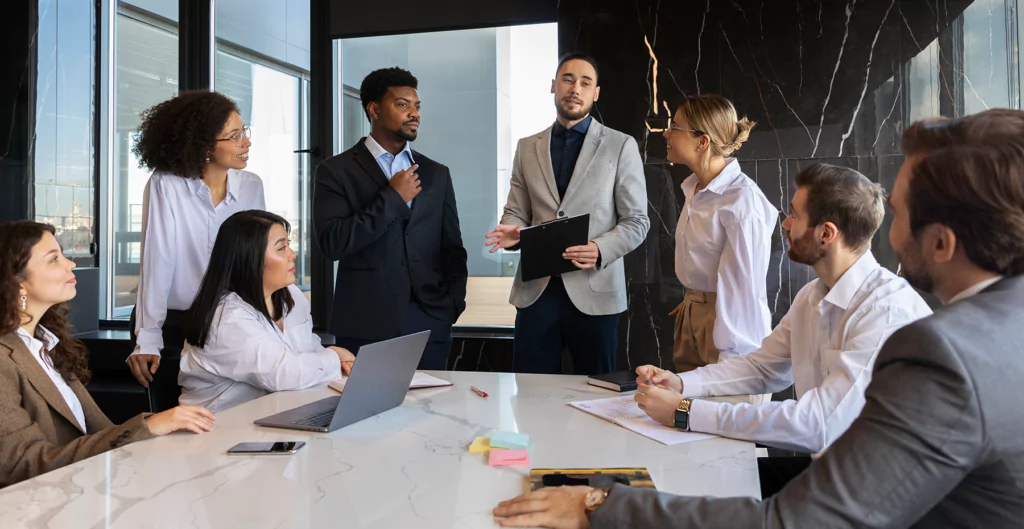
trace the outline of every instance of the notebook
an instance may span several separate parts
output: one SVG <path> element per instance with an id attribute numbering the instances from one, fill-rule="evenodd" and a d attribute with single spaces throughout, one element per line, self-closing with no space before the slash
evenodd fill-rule
<path id="1" fill-rule="evenodd" d="M 590 376 L 586 382 L 591 385 L 620 392 L 633 391 L 637 389 L 637 385 L 636 380 L 637 376 L 635 372 L 631 371 L 618 371 L 616 372 Z"/>
<path id="2" fill-rule="evenodd" d="M 410 384 L 409 389 L 420 389 L 442 387 L 453 386 L 452 382 L 435 377 L 422 372 L 417 371 L 414 375 Z M 349 377 L 343 377 L 328 383 L 328 387 L 342 393 Z"/>
<path id="3" fill-rule="evenodd" d="M 598 468 L 576 469 L 533 469 L 530 473 L 531 491 L 546 487 L 582 485 L 601 488 L 607 488 L 617 483 L 634 487 L 656 489 L 648 469 L 641 467 L 633 468 Z"/>

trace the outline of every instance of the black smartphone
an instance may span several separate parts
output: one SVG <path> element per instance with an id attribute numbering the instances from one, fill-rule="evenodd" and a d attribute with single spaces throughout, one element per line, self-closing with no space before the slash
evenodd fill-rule
<path id="1" fill-rule="evenodd" d="M 628 479 L 622 475 L 600 474 L 545 474 L 542 478 L 542 484 L 546 487 L 571 486 L 589 486 L 599 488 L 609 488 L 616 483 L 626 485 L 630 484 Z"/>
<path id="2" fill-rule="evenodd" d="M 228 450 L 228 455 L 259 455 L 263 454 L 272 455 L 281 455 L 294 454 L 307 444 L 301 441 L 295 442 L 245 442 L 237 444 Z"/>

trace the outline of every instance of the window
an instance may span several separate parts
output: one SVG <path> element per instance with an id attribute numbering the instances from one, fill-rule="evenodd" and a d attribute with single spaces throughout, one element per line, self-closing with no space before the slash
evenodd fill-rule
<path id="1" fill-rule="evenodd" d="M 108 288 L 111 293 L 109 318 L 128 318 L 135 303 L 140 263 L 143 192 L 151 172 L 141 167 L 132 151 L 133 137 L 140 124 L 140 113 L 148 108 L 177 94 L 178 90 L 178 40 L 174 24 L 126 7 L 117 16 L 117 33 L 115 54 L 116 84 L 114 89 L 115 109 L 111 140 L 113 147 L 110 218 L 112 223 L 107 232 L 112 242 L 112 266 L 108 272 L 113 279 Z"/>
<path id="2" fill-rule="evenodd" d="M 94 266 L 93 248 L 95 196 L 94 136 L 95 34 L 95 13 L 93 3 L 88 0 L 60 0 L 40 3 L 37 40 L 39 50 L 35 81 L 35 94 L 34 207 L 36 221 L 55 225 L 57 238 L 67 257 L 81 266 Z"/>

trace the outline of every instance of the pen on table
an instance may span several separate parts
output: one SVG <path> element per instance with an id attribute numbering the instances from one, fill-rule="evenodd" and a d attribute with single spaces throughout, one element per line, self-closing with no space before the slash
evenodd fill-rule
<path id="1" fill-rule="evenodd" d="M 470 389 L 475 393 L 481 397 L 488 397 L 488 393 L 485 392 L 479 389 L 474 386 L 470 386 Z"/>

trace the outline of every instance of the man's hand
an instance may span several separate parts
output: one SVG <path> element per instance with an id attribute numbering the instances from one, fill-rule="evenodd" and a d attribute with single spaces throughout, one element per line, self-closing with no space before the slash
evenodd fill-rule
<path id="1" fill-rule="evenodd" d="M 392 176 L 389 183 L 390 187 L 399 193 L 403 201 L 407 203 L 413 200 L 421 191 L 420 181 L 416 172 L 418 165 L 414 164 L 408 169 L 399 172 Z"/>
<path id="2" fill-rule="evenodd" d="M 575 246 L 567 248 L 562 257 L 572 261 L 574 265 L 581 269 L 589 269 L 595 267 L 600 257 L 600 252 L 598 246 L 592 241 L 584 246 Z"/>
<path id="3" fill-rule="evenodd" d="M 545 488 L 522 495 L 510 500 L 502 502 L 493 511 L 494 516 L 502 517 L 498 524 L 507 527 L 543 527 L 557 529 L 589 529 L 590 523 L 585 511 L 584 498 L 593 488 L 585 486 Z"/>
<path id="4" fill-rule="evenodd" d="M 668 426 L 675 426 L 675 412 L 683 398 L 680 394 L 667 387 L 642 384 L 638 384 L 638 393 L 634 395 L 634 399 L 642 410 L 655 421 Z"/>
<path id="5" fill-rule="evenodd" d="M 637 384 L 666 386 L 680 394 L 683 390 L 683 385 L 681 379 L 674 373 L 668 370 L 665 370 L 652 365 L 646 365 L 636 368 L 637 378 Z"/>
<path id="6" fill-rule="evenodd" d="M 148 388 L 149 383 L 153 381 L 153 376 L 158 370 L 160 363 L 160 355 L 144 354 L 136 354 L 129 357 L 127 362 L 134 377 L 142 386 Z"/>
<path id="7" fill-rule="evenodd" d="M 520 227 L 509 225 L 503 225 L 499 224 L 492 232 L 485 234 L 486 241 L 484 246 L 494 246 L 490 249 L 490 253 L 493 253 L 500 249 L 507 249 L 519 243 L 520 239 Z"/>

